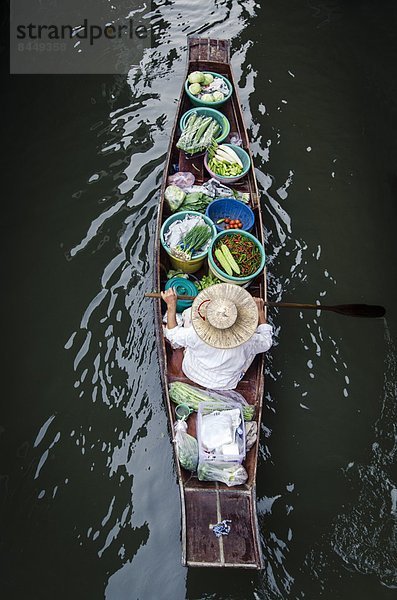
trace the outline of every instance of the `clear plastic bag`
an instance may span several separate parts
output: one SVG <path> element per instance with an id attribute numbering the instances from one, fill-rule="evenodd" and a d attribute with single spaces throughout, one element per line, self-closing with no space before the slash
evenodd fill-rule
<path id="1" fill-rule="evenodd" d="M 219 197 L 225 198 L 226 197 L 233 197 L 233 190 L 225 185 L 221 183 L 214 178 L 212 178 L 200 187 L 205 191 L 203 192 L 214 198 Z"/>
<path id="2" fill-rule="evenodd" d="M 250 198 L 250 194 L 246 192 L 241 192 L 224 185 L 215 179 L 212 178 L 202 185 L 197 191 L 201 191 L 215 199 L 220 198 L 234 198 L 241 201 L 245 203 L 249 203 Z M 198 186 L 192 186 L 196 188 Z"/>
<path id="3" fill-rule="evenodd" d="M 179 461 L 182 467 L 189 471 L 195 472 L 197 470 L 198 460 L 198 444 L 196 438 L 187 433 L 187 424 L 185 420 L 179 420 L 174 423 L 174 440 L 177 446 L 177 453 Z"/>
<path id="4" fill-rule="evenodd" d="M 253 419 L 255 412 L 255 408 L 253 405 L 249 405 L 246 399 L 238 392 L 234 390 L 219 390 L 215 391 L 215 390 L 206 389 L 206 391 L 211 398 L 218 400 L 229 405 L 237 404 L 241 404 L 243 409 L 243 415 L 245 421 L 250 421 Z"/>
<path id="5" fill-rule="evenodd" d="M 167 185 L 175 185 L 184 190 L 194 185 L 195 178 L 194 174 L 189 172 L 178 172 L 173 175 L 169 176 L 167 181 Z"/>
<path id="6" fill-rule="evenodd" d="M 242 140 L 238 132 L 231 132 L 229 136 L 230 141 L 230 145 L 231 144 L 238 146 L 242 146 Z"/>
<path id="7" fill-rule="evenodd" d="M 229 487 L 243 484 L 248 480 L 248 475 L 244 467 L 240 463 L 220 462 L 201 462 L 198 466 L 198 479 L 201 481 L 218 481 L 224 483 Z"/>

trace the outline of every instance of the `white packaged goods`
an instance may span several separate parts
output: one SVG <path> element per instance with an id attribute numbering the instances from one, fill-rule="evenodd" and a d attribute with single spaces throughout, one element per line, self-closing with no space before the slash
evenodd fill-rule
<path id="1" fill-rule="evenodd" d="M 214 402 L 199 402 L 197 421 L 197 437 L 199 448 L 199 452 L 200 462 L 211 461 L 227 461 L 241 463 L 245 457 L 245 428 L 241 404 L 234 404 L 229 401 L 225 402 L 218 400 Z"/>

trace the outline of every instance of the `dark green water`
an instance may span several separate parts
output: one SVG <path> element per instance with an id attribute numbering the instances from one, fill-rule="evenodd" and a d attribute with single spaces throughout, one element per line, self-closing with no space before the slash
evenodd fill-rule
<path id="1" fill-rule="evenodd" d="M 3 165 L 2 230 L 3 395 L 0 421 L 1 597 L 5 599 L 95 599 L 120 600 L 333 599 L 388 600 L 395 597 L 397 583 L 396 358 L 393 341 L 397 327 L 395 271 L 396 258 L 395 227 L 397 183 L 397 85 L 395 77 L 397 11 L 393 2 L 324 0 L 249 2 L 207 1 L 159 2 L 156 14 L 164 28 L 160 44 L 146 55 L 143 73 L 133 70 L 128 77 L 70 76 L 3 77 L 2 146 Z M 185 66 L 185 35 L 194 33 L 232 39 L 233 63 L 254 154 L 266 226 L 270 297 L 274 300 L 377 303 L 387 306 L 387 320 L 354 320 L 334 315 L 273 311 L 270 316 L 276 330 L 275 344 L 268 356 L 268 375 L 258 474 L 258 510 L 266 567 L 263 574 L 185 569 L 180 564 L 180 505 L 157 365 L 152 306 L 141 295 L 151 288 L 155 218 L 161 176 Z M 127 13 L 128 2 L 116 4 Z"/>

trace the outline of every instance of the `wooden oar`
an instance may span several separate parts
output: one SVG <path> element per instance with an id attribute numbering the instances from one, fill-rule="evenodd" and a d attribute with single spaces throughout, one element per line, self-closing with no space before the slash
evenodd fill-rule
<path id="1" fill-rule="evenodd" d="M 304 304 L 281 302 L 264 302 L 265 305 L 271 307 L 292 308 L 299 309 L 320 310 L 324 310 L 333 312 L 347 316 L 357 317 L 374 318 L 384 317 L 386 311 L 384 307 L 378 305 L 356 304 L 328 305 Z M 157 292 L 152 292 L 150 293 L 145 293 L 145 297 L 152 298 L 161 298 L 161 294 Z M 187 295 L 178 295 L 177 298 L 183 300 L 194 300 L 195 297 Z"/>

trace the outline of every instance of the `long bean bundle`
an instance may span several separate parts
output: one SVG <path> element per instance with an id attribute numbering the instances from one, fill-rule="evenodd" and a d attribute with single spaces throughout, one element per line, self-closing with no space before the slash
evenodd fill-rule
<path id="1" fill-rule="evenodd" d="M 176 404 L 187 404 L 192 410 L 197 411 L 200 402 L 211 402 L 211 406 L 216 408 L 216 402 L 219 401 L 219 407 L 222 407 L 222 401 L 199 389 L 183 382 L 172 382 L 169 387 L 169 391 L 170 399 Z M 246 421 L 252 421 L 256 407 L 247 404 L 243 404 L 242 409 L 245 422 Z"/>

